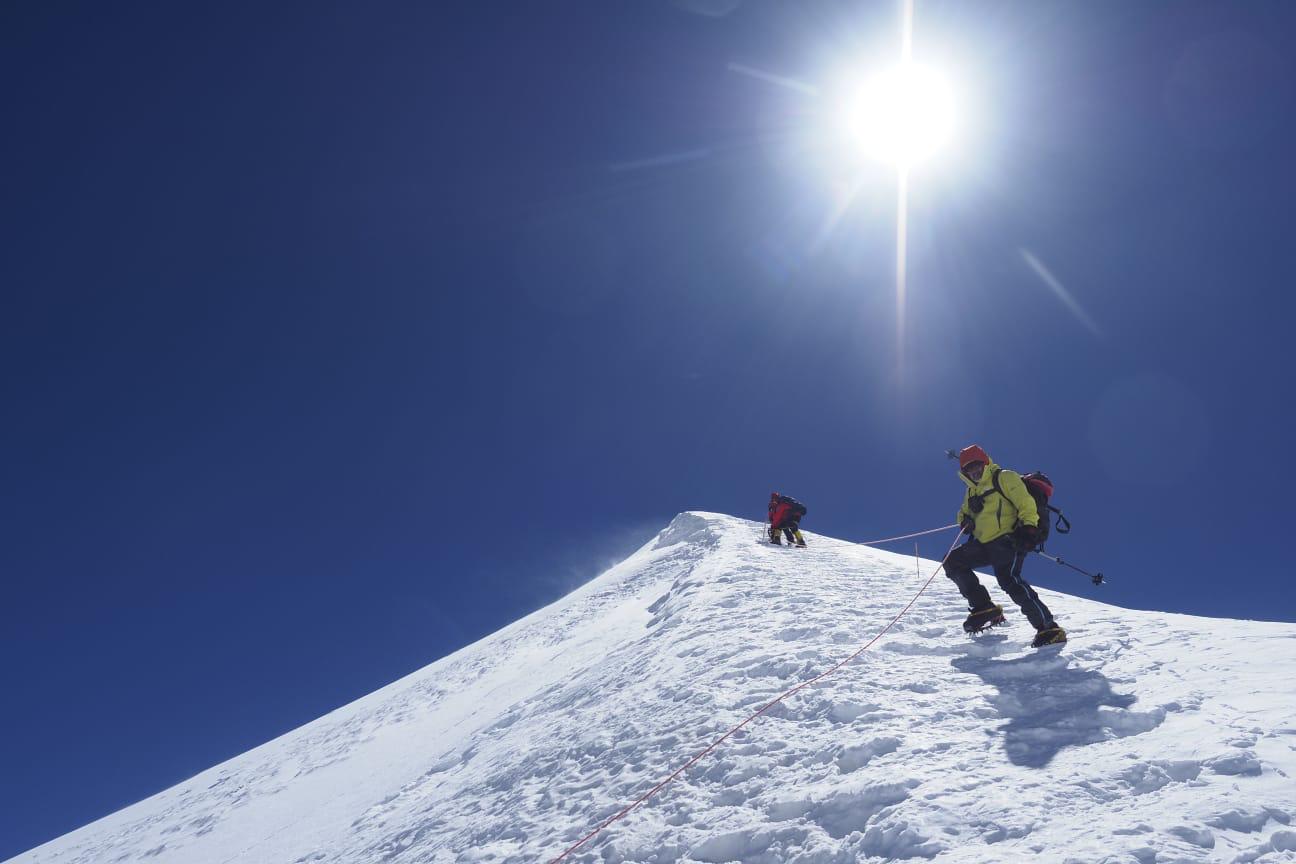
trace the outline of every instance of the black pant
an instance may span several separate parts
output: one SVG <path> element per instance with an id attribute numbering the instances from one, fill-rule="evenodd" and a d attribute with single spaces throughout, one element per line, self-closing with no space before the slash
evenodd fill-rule
<path id="1" fill-rule="evenodd" d="M 973 571 L 975 567 L 991 566 L 999 585 L 1023 611 L 1037 630 L 1054 625 L 1054 619 L 1035 591 L 1020 575 L 1027 552 L 1017 550 L 1011 536 L 1006 535 L 984 544 L 973 539 L 951 552 L 945 564 L 945 572 L 968 602 L 970 611 L 978 611 L 993 605 L 990 595 L 980 583 Z"/>
<path id="2" fill-rule="evenodd" d="M 771 532 L 772 538 L 777 538 L 780 531 L 785 535 L 789 543 L 796 543 L 796 538 L 794 532 L 799 529 L 799 517 L 794 517 L 786 518 L 776 526 L 773 526 Z"/>

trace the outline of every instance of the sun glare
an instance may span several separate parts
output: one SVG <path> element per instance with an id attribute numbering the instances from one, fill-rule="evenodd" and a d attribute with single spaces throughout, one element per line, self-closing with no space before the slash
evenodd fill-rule
<path id="1" fill-rule="evenodd" d="M 948 144 L 954 125 L 954 101 L 948 83 L 935 70 L 909 63 L 905 63 L 867 78 L 847 99 L 842 109 L 843 124 L 857 147 L 868 157 L 903 168 L 908 168 L 931 157 Z"/>

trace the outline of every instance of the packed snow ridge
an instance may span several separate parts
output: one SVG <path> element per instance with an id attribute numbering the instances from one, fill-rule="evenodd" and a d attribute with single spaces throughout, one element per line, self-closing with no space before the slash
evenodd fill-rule
<path id="1" fill-rule="evenodd" d="M 1290 678 L 1296 663 L 1296 626 L 1130 611 L 1051 591 L 1041 591 L 1072 635 L 1065 649 L 1031 650 L 1026 620 L 974 640 L 961 634 L 962 600 L 942 575 L 892 630 L 856 660 L 776 706 L 565 860 L 583 862 L 718 862 L 826 864 L 911 859 L 951 862 L 1296 862 L 1296 713 Z M 912 597 L 937 564 L 809 534 L 807 550 L 761 544 L 759 524 L 721 515 L 684 512 L 644 548 L 569 596 L 392 685 L 178 786 L 14 859 L 22 863 L 335 864 L 549 861 L 771 699 L 836 664 L 874 636 Z M 1036 582 L 1068 579 L 1035 566 Z M 1095 593 L 1080 579 L 1057 583 Z"/>

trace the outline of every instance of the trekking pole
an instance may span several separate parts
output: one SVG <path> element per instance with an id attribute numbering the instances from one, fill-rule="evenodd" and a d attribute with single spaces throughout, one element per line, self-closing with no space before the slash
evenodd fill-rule
<path id="1" fill-rule="evenodd" d="M 1056 557 L 1048 554 L 1040 550 L 1036 550 L 1039 555 L 1058 564 L 1069 568 L 1089 577 L 1094 585 L 1102 585 L 1107 581 L 1101 572 L 1095 573 L 1090 573 L 1070 563 L 1065 561 L 1060 557 Z"/>

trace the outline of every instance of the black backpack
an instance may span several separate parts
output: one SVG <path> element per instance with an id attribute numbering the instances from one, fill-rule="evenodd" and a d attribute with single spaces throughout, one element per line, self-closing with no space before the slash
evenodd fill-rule
<path id="1" fill-rule="evenodd" d="M 1051 519 L 1050 513 L 1057 513 L 1057 534 L 1069 533 L 1071 526 L 1060 509 L 1051 505 L 1049 500 L 1054 489 L 1053 483 L 1044 473 L 1036 471 L 1021 476 L 1022 481 L 1035 503 L 1039 517 L 1037 545 L 1042 546 L 1049 536 Z M 996 469 L 991 476 L 993 490 L 1005 497 L 1002 489 L 999 484 L 1000 469 Z"/>
<path id="2" fill-rule="evenodd" d="M 807 512 L 807 508 L 799 501 L 789 496 L 780 495 L 778 500 L 789 505 L 796 519 L 804 517 Z"/>

